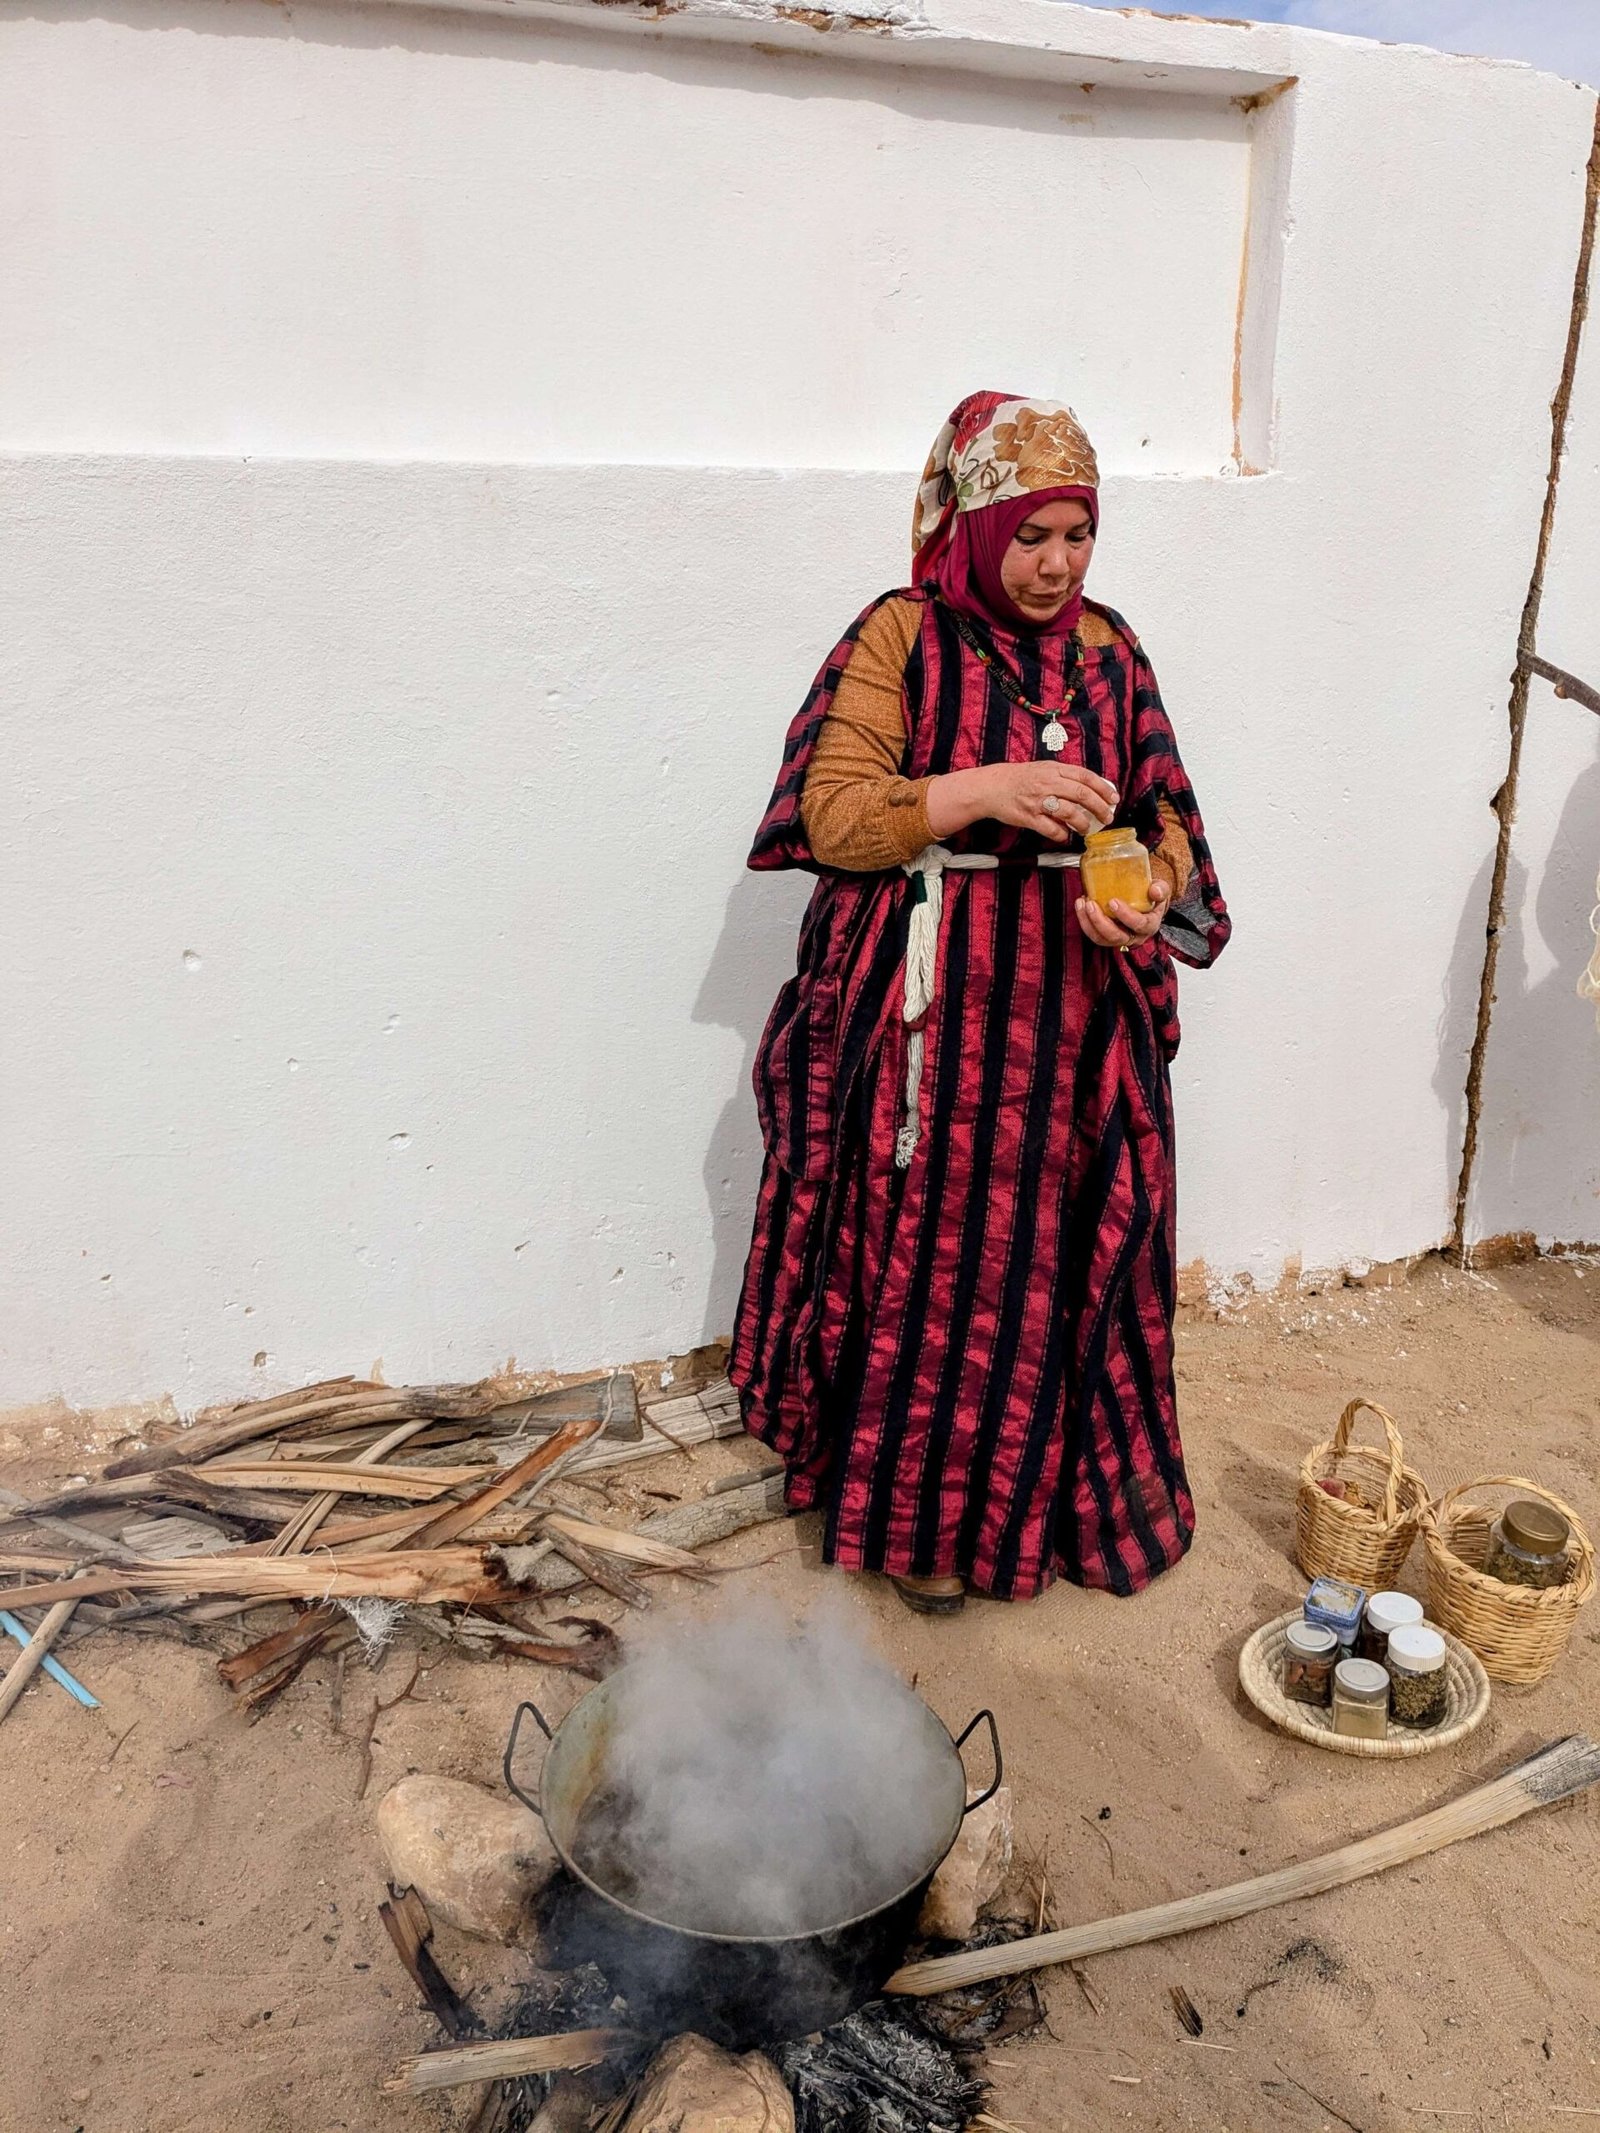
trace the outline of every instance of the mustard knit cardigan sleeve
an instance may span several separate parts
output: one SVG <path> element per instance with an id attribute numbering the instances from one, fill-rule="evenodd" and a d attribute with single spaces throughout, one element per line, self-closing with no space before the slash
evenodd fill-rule
<path id="1" fill-rule="evenodd" d="M 878 608 L 863 626 L 819 736 L 802 793 L 802 816 L 812 851 L 822 865 L 850 871 L 884 871 L 903 865 L 934 840 L 926 815 L 929 778 L 907 779 L 899 773 L 906 737 L 902 690 L 904 671 L 920 627 L 922 608 L 913 602 L 891 598 Z M 1174 902 L 1181 899 L 1193 869 L 1192 854 L 1177 815 L 1162 801 L 1163 836 L 1152 856 L 1152 870 L 1167 878 Z M 1110 626 L 1091 611 L 1085 615 L 1080 632 L 1086 645 L 1111 641 Z"/>

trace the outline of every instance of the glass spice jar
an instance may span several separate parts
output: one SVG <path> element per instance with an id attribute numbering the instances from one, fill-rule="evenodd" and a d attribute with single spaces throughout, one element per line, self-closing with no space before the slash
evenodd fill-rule
<path id="1" fill-rule="evenodd" d="M 1396 1721 L 1418 1729 L 1438 1725 L 1448 1713 L 1449 1691 L 1444 1637 L 1428 1625 L 1402 1625 L 1390 1632 L 1385 1663 L 1390 1685 L 1391 1712 Z"/>
<path id="2" fill-rule="evenodd" d="M 1396 1592 L 1376 1592 L 1367 1600 L 1357 1639 L 1357 1656 L 1384 1664 L 1389 1635 L 1398 1627 L 1419 1625 L 1423 1620 L 1424 1612 L 1421 1602 L 1410 1595 Z"/>
<path id="3" fill-rule="evenodd" d="M 1080 865 L 1080 878 L 1083 894 L 1108 914 L 1111 900 L 1121 900 L 1136 912 L 1145 913 L 1152 907 L 1150 856 L 1132 827 L 1124 826 L 1093 832 L 1086 837 Z"/>
<path id="4" fill-rule="evenodd" d="M 1338 1654 L 1337 1639 L 1331 1630 L 1301 1621 L 1289 1624 L 1285 1630 L 1282 1685 L 1286 1698 L 1316 1707 L 1327 1708 L 1331 1701 L 1333 1673 Z"/>
<path id="5" fill-rule="evenodd" d="M 1367 1595 L 1365 1589 L 1345 1581 L 1328 1577 L 1317 1577 L 1309 1588 L 1303 1607 L 1305 1621 L 1332 1630 L 1345 1657 L 1353 1655 Z"/>
<path id="6" fill-rule="evenodd" d="M 1374 1662 L 1351 1658 L 1339 1662 L 1334 1671 L 1332 1696 L 1333 1728 L 1335 1733 L 1355 1738 L 1382 1740 L 1386 1738 L 1390 1685 L 1388 1671 Z"/>
<path id="7" fill-rule="evenodd" d="M 1568 1551 L 1570 1528 L 1567 1520 L 1553 1507 L 1535 1499 L 1521 1499 L 1508 1503 L 1491 1528 L 1485 1565 L 1486 1572 L 1504 1583 L 1537 1589 L 1547 1589 L 1567 1583 L 1573 1567 Z"/>

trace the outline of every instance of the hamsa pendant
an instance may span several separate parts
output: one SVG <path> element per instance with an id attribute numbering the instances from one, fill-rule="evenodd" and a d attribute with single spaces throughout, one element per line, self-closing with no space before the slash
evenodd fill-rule
<path id="1" fill-rule="evenodd" d="M 1052 717 L 1044 727 L 1041 734 L 1042 745 L 1052 754 L 1058 754 L 1065 748 L 1068 738 L 1067 731 L 1057 718 Z"/>

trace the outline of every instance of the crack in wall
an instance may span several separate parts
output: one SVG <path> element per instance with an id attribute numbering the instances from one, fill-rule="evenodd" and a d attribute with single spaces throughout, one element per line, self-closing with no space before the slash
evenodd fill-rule
<path id="1" fill-rule="evenodd" d="M 1490 804 L 1499 822 L 1486 925 L 1486 944 L 1475 1029 L 1465 1089 L 1465 1129 L 1448 1255 L 1463 1265 L 1471 1265 L 1471 1250 L 1466 1240 L 1467 1207 L 1479 1142 L 1484 1070 L 1492 1017 L 1500 940 L 1505 922 L 1505 893 L 1530 684 L 1536 670 L 1536 641 L 1545 572 L 1553 530 L 1569 414 L 1588 303 L 1600 197 L 1600 104 L 1597 100 L 1594 134 L 1588 161 L 1582 227 L 1563 364 L 1551 409 L 1551 445 L 1547 482 L 1534 563 L 1522 615 L 1508 707 L 1510 735 L 1506 774 Z"/>

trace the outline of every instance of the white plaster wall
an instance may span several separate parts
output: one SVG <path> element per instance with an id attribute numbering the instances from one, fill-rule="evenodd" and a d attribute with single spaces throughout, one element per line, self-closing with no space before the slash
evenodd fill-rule
<path id="1" fill-rule="evenodd" d="M 956 392 L 986 382 L 1071 394 L 1099 441 L 1108 476 L 1096 588 L 1132 615 L 1155 656 L 1214 834 L 1239 935 L 1216 973 L 1187 982 L 1179 1087 L 1184 1255 L 1253 1274 L 1421 1249 L 1446 1233 L 1471 1011 L 1460 1021 L 1463 943 L 1504 754 L 1505 680 L 1539 512 L 1550 393 L 1563 344 L 1593 99 L 1524 71 L 1273 30 L 1167 23 L 1021 0 L 956 1 L 893 41 L 756 21 L 694 20 L 297 12 L 122 0 L 90 21 L 33 7 L 0 34 L 0 138 L 27 142 L 10 246 L 0 656 L 13 750 L 0 833 L 8 952 L 0 1400 L 215 1395 L 372 1362 L 411 1379 L 469 1374 L 501 1358 L 570 1367 L 677 1349 L 728 1326 L 757 1162 L 747 1063 L 791 944 L 804 885 L 741 871 L 787 719 L 821 655 L 866 597 L 902 577 L 911 488 L 927 440 Z M 1232 350 L 1248 192 L 1253 242 L 1241 347 L 1248 480 L 1232 476 Z M 1299 86 L 1249 113 L 1233 103 L 1292 73 Z"/>
<path id="2" fill-rule="evenodd" d="M 1248 175 L 1247 117 L 1229 99 L 1158 96 L 828 56 L 819 37 L 786 52 L 618 35 L 606 22 L 443 20 L 332 10 L 309 19 L 197 0 L 178 15 L 17 24 L 2 94 L 25 224 L 0 328 L 0 357 L 11 370 L 4 435 L 26 448 L 241 452 L 305 456 L 866 467 L 915 463 L 928 447 L 926 404 L 902 389 L 910 373 L 935 405 L 954 404 L 972 376 L 1059 376 L 1106 409 L 1101 442 L 1117 460 L 1153 470 L 1218 469 L 1228 460 L 1236 291 Z M 1040 250 L 1023 316 L 1001 299 L 1015 265 L 994 227 L 1008 198 L 1026 227 L 1063 233 Z M 1108 335 L 1094 310 L 1113 301 L 1141 314 L 1138 335 Z"/>
<path id="3" fill-rule="evenodd" d="M 1596 945 L 1588 919 L 1600 893 L 1600 718 L 1535 677 L 1529 695 L 1493 1017 L 1486 1054 L 1480 1147 L 1469 1208 L 1469 1235 L 1478 1238 L 1530 1231 L 1543 1242 L 1600 1243 L 1600 1038 L 1592 1004 L 1577 996 L 1576 983 Z M 1581 345 L 1537 636 L 1539 654 L 1592 685 L 1600 684 L 1600 328 L 1591 316 Z"/>

